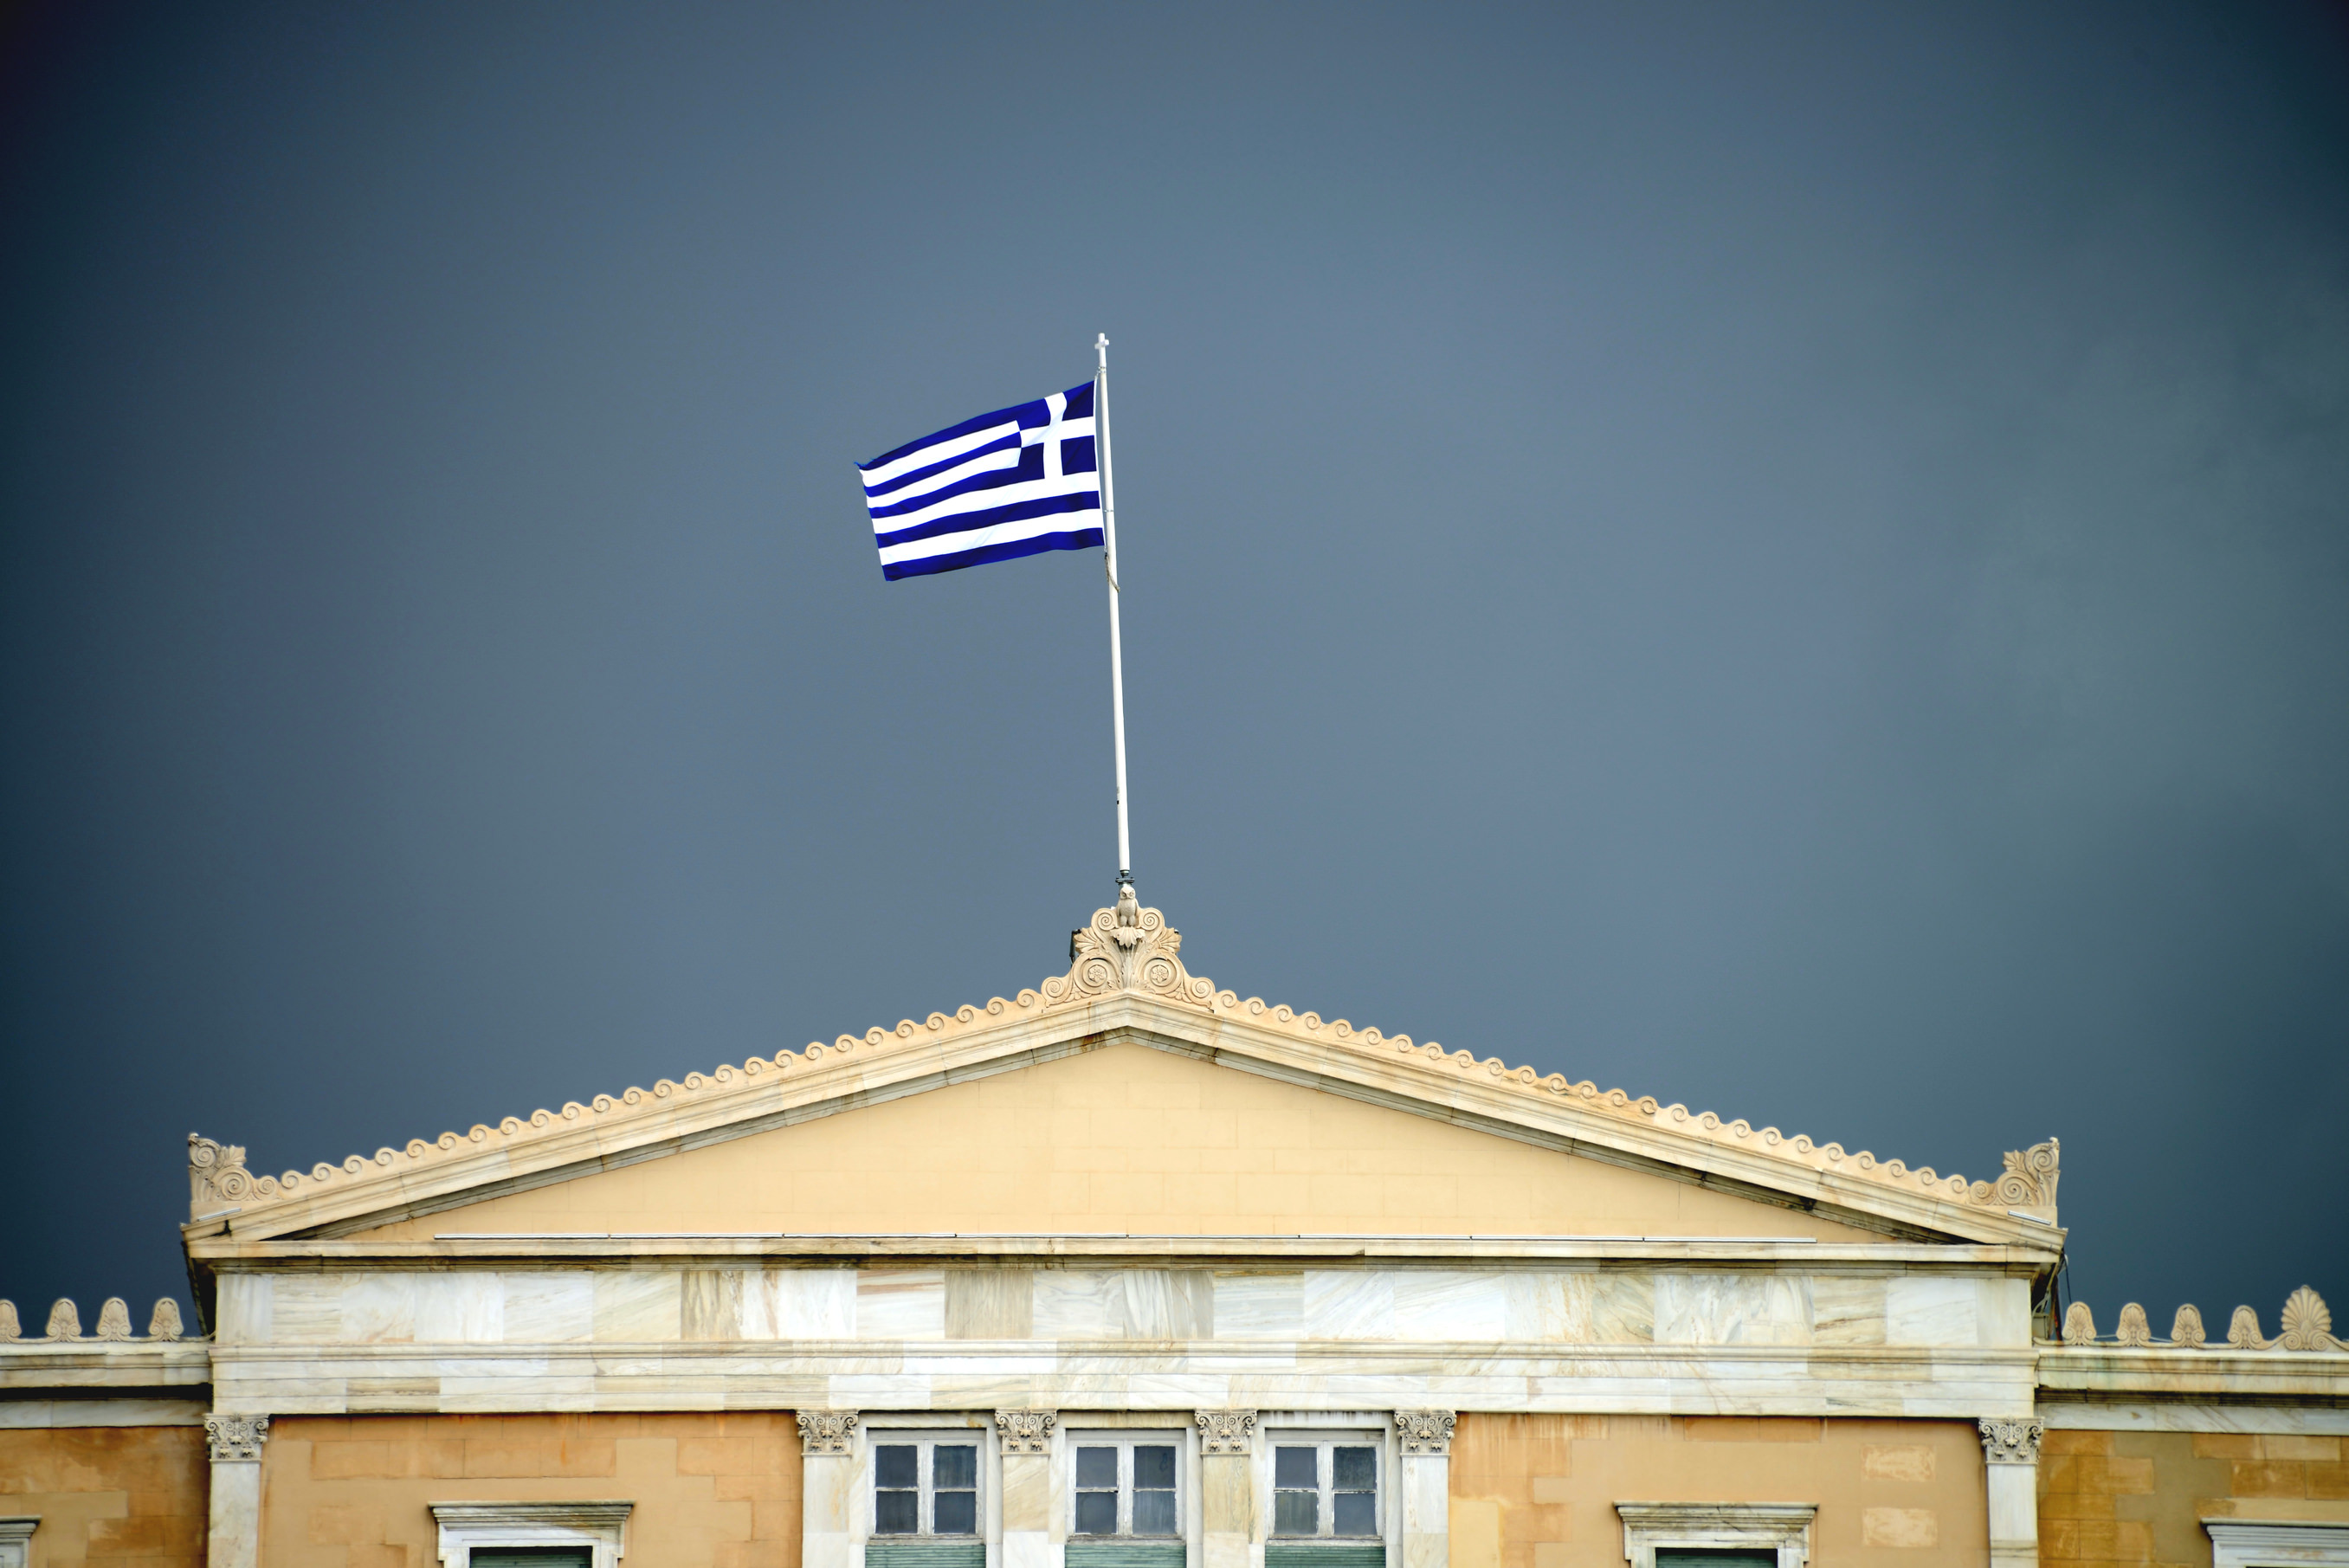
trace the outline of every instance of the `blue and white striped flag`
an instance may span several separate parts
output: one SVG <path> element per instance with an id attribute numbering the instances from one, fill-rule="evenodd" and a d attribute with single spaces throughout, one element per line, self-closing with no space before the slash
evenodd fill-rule
<path id="1" fill-rule="evenodd" d="M 980 416 L 892 450 L 860 467 L 885 579 L 940 573 L 1049 551 L 1100 547 L 1103 542 L 1094 417 L 1094 385 L 1089 382 L 1064 393 Z"/>

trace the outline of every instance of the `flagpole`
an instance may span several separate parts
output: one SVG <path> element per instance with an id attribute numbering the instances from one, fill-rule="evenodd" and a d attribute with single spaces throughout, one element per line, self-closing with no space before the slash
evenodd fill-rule
<path id="1" fill-rule="evenodd" d="M 1105 569 L 1108 580 L 1118 845 L 1118 881 L 1123 885 L 1132 882 L 1127 807 L 1127 786 L 1119 604 L 1120 596 L 1108 406 L 1107 336 L 1100 333 L 1096 345 L 1098 358 L 1095 394 L 1095 418 L 1104 514 Z"/>

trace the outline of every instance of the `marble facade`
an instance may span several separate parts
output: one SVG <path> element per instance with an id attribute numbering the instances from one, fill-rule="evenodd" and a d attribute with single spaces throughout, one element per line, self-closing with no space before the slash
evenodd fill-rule
<path id="1" fill-rule="evenodd" d="M 2349 1359 L 2313 1292 L 2293 1298 L 2275 1341 L 2237 1319 L 2230 1344 L 2150 1343 L 2133 1307 L 2116 1342 L 2055 1317 L 2057 1148 L 2051 1140 L 1977 1181 L 1237 996 L 1189 974 L 1160 913 L 1123 901 L 1076 934 L 1070 970 L 1013 997 L 272 1177 L 249 1170 L 243 1149 L 191 1137 L 187 1249 L 207 1333 L 185 1342 L 129 1338 L 110 1303 L 96 1340 L 0 1328 L 0 1429 L 56 1430 L 59 1407 L 206 1427 L 212 1563 L 444 1562 L 480 1544 L 576 1542 L 605 1568 L 657 1548 L 677 1563 L 763 1560 L 809 1568 L 1574 1568 L 1701 1542 L 1883 1568 L 2038 1568 L 2047 1430 L 2251 1431 L 2337 1448 Z M 1176 1534 L 1130 1542 L 1075 1534 L 1074 1448 L 1139 1434 L 1178 1455 Z M 875 1451 L 978 1449 L 978 1526 L 966 1536 L 880 1538 Z M 1274 1456 L 1317 1452 L 1326 1523 L 1339 1448 L 1375 1470 L 1374 1529 L 1296 1533 Z"/>

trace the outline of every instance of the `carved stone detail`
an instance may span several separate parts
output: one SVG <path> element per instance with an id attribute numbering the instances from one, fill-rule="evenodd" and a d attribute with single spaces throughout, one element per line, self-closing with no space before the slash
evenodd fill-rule
<path id="1" fill-rule="evenodd" d="M 854 1411 L 802 1411 L 796 1415 L 803 1453 L 813 1456 L 848 1456 L 853 1450 L 854 1433 L 858 1422 L 858 1413 Z"/>
<path id="2" fill-rule="evenodd" d="M 58 1298 L 53 1305 L 47 1325 L 47 1336 L 53 1340 L 74 1340 L 82 1336 L 78 1306 L 70 1298 Z"/>
<path id="3" fill-rule="evenodd" d="M 1000 1445 L 1000 1453 L 1006 1456 L 1023 1455 L 1045 1455 L 1050 1453 L 1052 1434 L 1057 1421 L 1057 1413 L 1052 1410 L 1024 1409 L 998 1409 L 995 1417 Z"/>
<path id="4" fill-rule="evenodd" d="M 2189 1304 L 2179 1306 L 2174 1317 L 2170 1336 L 2172 1344 L 2182 1347 L 2199 1348 L 2205 1345 L 2205 1328 L 2198 1308 Z"/>
<path id="5" fill-rule="evenodd" d="M 1201 1437 L 1202 1455 L 1247 1455 L 1252 1452 L 1257 1416 L 1254 1409 L 1197 1410 L 1195 1420 Z"/>
<path id="6" fill-rule="evenodd" d="M 176 1299 L 169 1297 L 158 1299 L 153 1310 L 148 1333 L 150 1337 L 156 1340 L 175 1341 L 182 1337 L 183 1326 Z"/>
<path id="7" fill-rule="evenodd" d="M 2282 1311 L 2281 1343 L 2286 1350 L 2313 1351 L 2334 1347 L 2341 1344 L 2330 1335 L 2331 1320 L 2328 1306 L 2312 1288 L 2303 1284 L 2288 1299 Z"/>
<path id="8" fill-rule="evenodd" d="M 2349 1344 L 2333 1335 L 2330 1309 L 2314 1289 L 2302 1284 L 2285 1302 L 2279 1337 L 2268 1340 L 2261 1333 L 2257 1311 L 2246 1304 L 2233 1309 L 2226 1337 L 2227 1347 L 2238 1351 L 2325 1352 L 2349 1350 Z M 2145 1310 L 2133 1302 L 2122 1307 L 2113 1344 L 2120 1349 L 2155 1349 Z M 2198 1308 L 2189 1304 L 2178 1307 L 2167 1348 L 2201 1350 L 2207 1347 L 2205 1325 Z M 2093 1318 L 2085 1303 L 2075 1302 L 2066 1314 L 2062 1336 L 2065 1346 L 2093 1346 L 2096 1340 Z"/>
<path id="9" fill-rule="evenodd" d="M 188 1150 L 191 1219 L 241 1204 L 256 1195 L 256 1179 L 245 1169 L 246 1150 L 240 1146 L 225 1145 L 191 1131 L 188 1136 Z"/>
<path id="10" fill-rule="evenodd" d="M 1974 1182 L 1969 1195 L 1973 1202 L 2023 1209 L 2053 1219 L 2055 1211 L 2060 1157 L 2060 1141 L 2053 1138 L 2022 1151 L 2007 1151 L 2003 1157 L 2004 1173 L 1993 1182 Z"/>
<path id="11" fill-rule="evenodd" d="M 2149 1323 L 2141 1304 L 2132 1302 L 2125 1305 L 2120 1313 L 2116 1331 L 2116 1340 L 2121 1346 L 2134 1347 L 2148 1346 L 2152 1342 Z"/>
<path id="12" fill-rule="evenodd" d="M 102 1304 L 94 1336 L 101 1341 L 123 1341 L 131 1338 L 131 1329 L 127 1303 L 121 1297 L 109 1297 Z"/>
<path id="13" fill-rule="evenodd" d="M 17 1311 L 13 1301 L 0 1298 L 0 1341 L 15 1341 L 20 1339 L 22 1331 Z"/>
<path id="14" fill-rule="evenodd" d="M 2034 1465 L 2038 1462 L 2044 1429 L 2042 1420 L 2010 1418 L 1982 1418 L 1978 1423 L 1986 1462 L 1993 1464 L 2017 1464 Z"/>
<path id="15" fill-rule="evenodd" d="M 2063 1341 L 2068 1346 L 2093 1345 L 2097 1336 L 2091 1310 L 2085 1302 L 2075 1301 L 2067 1309 L 2062 1329 Z"/>
<path id="16" fill-rule="evenodd" d="M 267 1436 L 270 1418 L 266 1416 L 241 1416 L 207 1414 L 203 1419 L 212 1462 L 258 1462 Z"/>
<path id="17" fill-rule="evenodd" d="M 1134 992 L 1212 1013 L 1216 995 L 1212 981 L 1192 978 L 1179 962 L 1180 933 L 1166 924 L 1160 910 L 1138 906 L 1131 883 L 1123 883 L 1115 907 L 1097 911 L 1090 923 L 1071 934 L 1071 966 L 1065 975 L 1046 979 L 1041 987 L 1044 1013 L 1085 1005 L 1119 992 Z"/>
<path id="18" fill-rule="evenodd" d="M 1405 1455 L 1448 1455 L 1456 1420 L 1455 1412 L 1448 1410 L 1396 1410 L 1393 1417 L 1402 1452 Z"/>
<path id="19" fill-rule="evenodd" d="M 730 1101 L 748 1115 L 769 1109 L 780 1074 L 820 1095 L 843 1070 L 853 1076 L 886 1053 L 953 1042 L 959 1034 L 1030 1024 L 1115 996 L 1149 998 L 1311 1050 L 1363 1055 L 1420 1077 L 1430 1095 L 1445 1104 L 1461 1082 L 1510 1095 L 1535 1114 L 1562 1110 L 1795 1168 L 1817 1175 L 2054 1223 L 2060 1147 L 2054 1139 L 2004 1155 L 2005 1171 L 1992 1181 L 1978 1181 L 1779 1130 L 1565 1078 L 1474 1054 L 1225 991 L 1185 969 L 1180 935 L 1156 909 L 1140 905 L 1127 882 L 1115 902 L 1071 935 L 1069 968 L 1030 989 L 882 1027 L 685 1076 L 501 1120 L 272 1176 L 249 1171 L 243 1148 L 189 1134 L 191 1219 L 254 1210 L 378 1182 L 396 1185 L 442 1161 L 464 1165 L 490 1155 L 506 1173 L 534 1168 L 526 1146 L 543 1138 L 577 1144 L 576 1134 L 593 1132 L 597 1148 L 629 1147 L 631 1123 L 647 1134 L 690 1104 L 709 1125 L 723 1122 Z M 572 1153 L 550 1149 L 545 1155 L 560 1162 Z"/>

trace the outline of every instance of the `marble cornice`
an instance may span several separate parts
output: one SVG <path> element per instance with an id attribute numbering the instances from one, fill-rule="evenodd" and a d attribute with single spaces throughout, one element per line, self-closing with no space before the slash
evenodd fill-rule
<path id="1" fill-rule="evenodd" d="M 100 1389 L 197 1388 L 211 1381 L 210 1342 L 194 1339 L 172 1341 L 0 1341 L 0 1390 L 16 1391 L 45 1388 Z"/>
<path id="2" fill-rule="evenodd" d="M 2179 1347 L 2064 1346 L 2039 1346 L 2037 1380 L 2051 1400 L 2170 1398 L 2179 1400 L 2325 1400 L 2349 1405 L 2349 1352 L 2331 1351 L 2279 1355 L 2271 1351 Z"/>
<path id="3" fill-rule="evenodd" d="M 765 1058 L 520 1118 L 273 1178 L 246 1171 L 241 1149 L 191 1138 L 192 1243 L 227 1229 L 256 1236 L 346 1233 L 762 1130 L 1128 1039 L 1546 1147 L 1709 1185 L 1895 1235 L 1957 1237 L 2060 1255 L 2062 1232 L 2009 1210 L 2053 1220 L 2056 1151 L 2052 1142 L 2008 1156 L 2005 1174 L 1981 1183 L 1702 1113 L 1454 1051 L 1221 991 L 1181 967 L 1177 936 L 1154 909 L 1096 911 L 1065 975 L 1007 998 Z"/>
<path id="4" fill-rule="evenodd" d="M 1350 1408 L 1939 1418 L 2029 1417 L 2033 1398 L 2031 1355 L 2015 1351 L 1838 1352 L 1830 1357 L 1775 1347 L 1589 1346 L 1519 1356 L 1441 1346 L 1356 1346 L 1253 1356 L 1202 1346 L 906 1346 L 901 1354 L 876 1354 L 874 1346 L 798 1346 L 784 1356 L 763 1345 L 708 1343 L 481 1347 L 467 1356 L 419 1355 L 409 1346 L 335 1346 L 311 1357 L 252 1346 L 220 1348 L 213 1401 L 219 1409 L 305 1415 L 403 1411 L 636 1410 L 723 1408 L 855 1408 L 866 1411 L 990 1411 L 1010 1397 L 1040 1408 L 1183 1411 L 1216 1408 Z"/>
<path id="5" fill-rule="evenodd" d="M 1268 1261 L 1319 1265 L 1388 1262 L 1433 1267 L 1521 1263 L 1632 1267 L 1675 1264 L 1702 1269 L 1844 1274 L 1996 1274 L 2029 1278 L 2044 1269 L 2045 1256 L 2034 1250 L 1991 1244 L 1895 1243 L 1815 1243 L 1795 1239 L 1729 1240 L 1594 1237 L 959 1234 L 951 1235 L 630 1234 L 461 1235 L 426 1242 L 299 1237 L 254 1241 L 228 1236 L 191 1243 L 191 1253 L 220 1273 L 342 1266 L 353 1263 L 418 1268 L 560 1262 L 591 1264 L 633 1260 L 701 1261 L 792 1261 L 836 1265 L 869 1259 L 1033 1267 L 1066 1259 L 1092 1266 L 1170 1267 L 1260 1266 Z"/>

